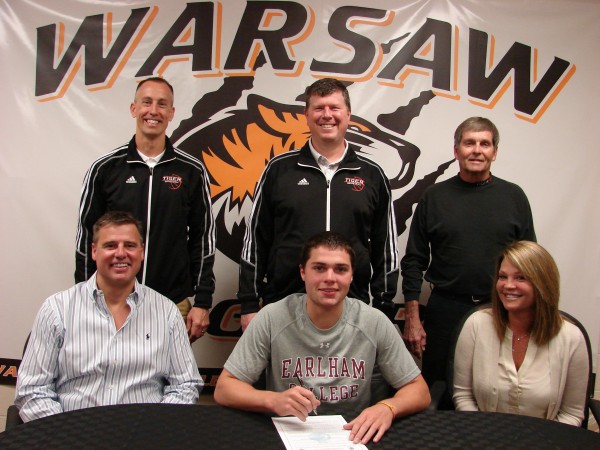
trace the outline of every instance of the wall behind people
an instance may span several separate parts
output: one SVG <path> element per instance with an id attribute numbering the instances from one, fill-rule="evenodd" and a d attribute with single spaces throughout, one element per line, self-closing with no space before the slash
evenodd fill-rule
<path id="1" fill-rule="evenodd" d="M 305 87 L 319 77 L 332 76 L 348 81 L 354 119 L 348 139 L 363 146 L 363 152 L 384 167 L 394 192 L 394 206 L 403 250 L 413 208 L 425 186 L 457 174 L 452 147 L 453 130 L 465 118 L 476 115 L 488 117 L 499 127 L 501 138 L 493 173 L 521 185 L 531 202 L 538 239 L 554 256 L 562 273 L 562 308 L 582 319 L 598 349 L 600 290 L 596 282 L 600 263 L 600 213 L 597 206 L 600 119 L 596 111 L 600 96 L 596 87 L 600 64 L 596 47 L 600 37 L 600 3 L 594 0 L 391 1 L 373 0 L 368 4 L 355 0 L 268 2 L 192 2 L 176 0 L 134 1 L 116 4 L 99 0 L 67 0 L 50 5 L 45 0 L 5 1 L 0 4 L 2 147 L 0 154 L 0 191 L 2 195 L 0 281 L 0 379 L 10 383 L 37 310 L 46 297 L 73 284 L 75 232 L 82 177 L 93 160 L 132 138 L 134 123 L 129 112 L 135 82 L 152 75 L 165 76 L 175 87 L 175 117 L 168 130 L 176 145 L 203 160 L 211 176 L 213 207 L 218 227 L 217 284 L 209 334 L 194 344 L 196 359 L 210 385 L 239 336 L 239 312 L 236 297 L 239 253 L 256 183 L 266 162 L 274 155 L 302 145 L 308 137 L 301 98 Z M 177 174 L 163 181 L 177 188 Z M 359 189 L 361 180 L 348 180 Z"/>

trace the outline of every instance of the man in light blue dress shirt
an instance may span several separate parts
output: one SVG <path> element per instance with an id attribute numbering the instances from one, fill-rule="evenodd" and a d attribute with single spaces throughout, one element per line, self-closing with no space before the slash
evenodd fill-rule
<path id="1" fill-rule="evenodd" d="M 131 403 L 170 403 L 191 404 L 196 402 L 203 384 L 189 343 L 184 322 L 174 302 L 135 280 L 145 254 L 140 222 L 128 213 L 113 211 L 105 214 L 94 224 L 92 254 L 97 266 L 97 272 L 88 280 L 48 298 L 41 308 L 35 321 L 28 346 L 19 370 L 15 403 L 24 422 L 62 412 L 96 406 Z"/>

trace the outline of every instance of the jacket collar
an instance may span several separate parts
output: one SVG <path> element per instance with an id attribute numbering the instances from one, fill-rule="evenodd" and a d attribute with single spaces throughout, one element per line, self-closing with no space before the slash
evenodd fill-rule
<path id="1" fill-rule="evenodd" d="M 348 149 L 345 156 L 341 162 L 338 170 L 341 169 L 356 169 L 360 168 L 359 161 L 356 152 L 358 148 L 349 142 Z M 314 167 L 320 170 L 320 168 L 317 163 L 310 150 L 310 145 L 308 140 L 300 150 L 298 162 L 298 165 L 305 166 L 309 166 Z"/>
<path id="2" fill-rule="evenodd" d="M 144 162 L 140 156 L 136 147 L 135 140 L 135 134 L 130 141 L 127 148 L 127 163 L 136 162 Z M 161 159 L 159 163 L 160 165 L 164 162 L 172 160 L 176 157 L 174 148 L 168 136 L 165 136 L 165 154 Z"/>

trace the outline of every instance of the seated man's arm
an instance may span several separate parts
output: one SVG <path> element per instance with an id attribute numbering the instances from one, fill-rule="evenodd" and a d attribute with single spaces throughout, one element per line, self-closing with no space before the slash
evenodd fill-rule
<path id="1" fill-rule="evenodd" d="M 350 439 L 356 444 L 358 443 L 367 444 L 372 438 L 373 442 L 378 442 L 384 434 L 390 427 L 394 419 L 416 413 L 425 409 L 429 404 L 431 400 L 427 385 L 422 376 L 420 374 L 411 381 L 400 388 L 392 398 L 386 399 L 380 402 L 363 410 L 359 416 L 343 427 L 351 430 Z"/>
<path id="2" fill-rule="evenodd" d="M 203 386 L 203 382 L 199 375 L 197 364 L 191 348 L 187 332 L 186 326 L 177 308 L 173 305 L 170 312 L 170 329 L 169 358 L 170 358 L 168 382 L 164 389 L 164 395 L 161 403 L 182 404 L 192 404 L 196 403 Z"/>
<path id="3" fill-rule="evenodd" d="M 37 315 L 24 356 L 18 372 L 15 404 L 19 409 L 19 413 L 24 422 L 63 412 L 63 408 L 58 399 L 55 382 L 58 377 L 58 357 L 62 347 L 63 339 L 63 328 L 58 315 L 49 303 L 50 298 L 44 304 Z"/>
<path id="4" fill-rule="evenodd" d="M 319 406 L 319 402 L 311 391 L 299 386 L 294 387 L 283 392 L 276 392 L 256 389 L 251 385 L 237 378 L 226 369 L 223 369 L 216 386 L 214 395 L 215 401 L 219 404 L 226 406 L 250 411 L 272 413 L 282 416 L 295 416 L 304 422 L 308 414 Z"/>

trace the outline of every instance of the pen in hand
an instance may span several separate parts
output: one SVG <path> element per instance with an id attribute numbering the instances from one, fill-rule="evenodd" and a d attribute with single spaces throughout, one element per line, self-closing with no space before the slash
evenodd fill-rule
<path id="1" fill-rule="evenodd" d="M 296 378 L 300 386 L 306 389 L 308 389 L 307 387 L 304 383 L 302 379 L 301 379 L 299 375 L 296 375 Z M 318 415 L 316 409 L 316 407 L 313 411 L 314 415 Z"/>

